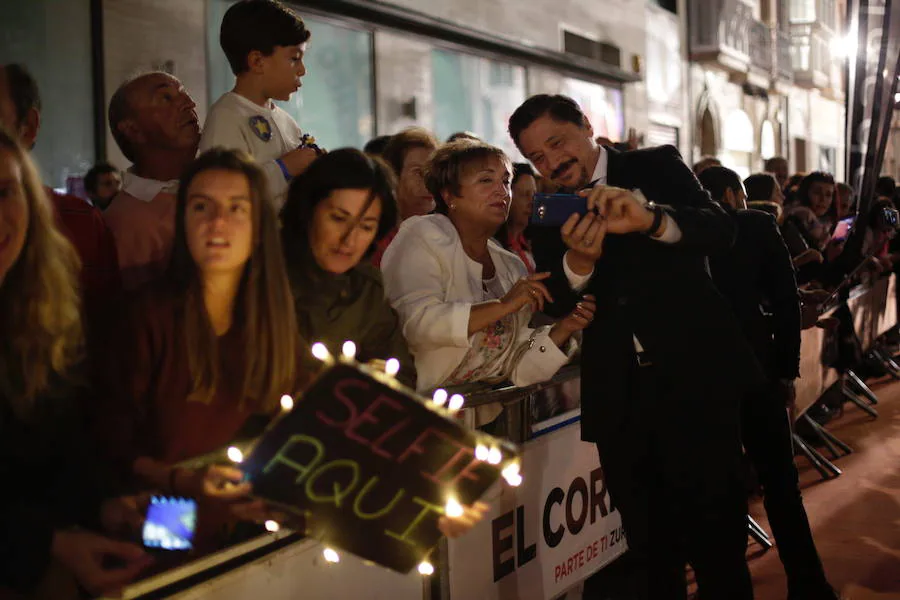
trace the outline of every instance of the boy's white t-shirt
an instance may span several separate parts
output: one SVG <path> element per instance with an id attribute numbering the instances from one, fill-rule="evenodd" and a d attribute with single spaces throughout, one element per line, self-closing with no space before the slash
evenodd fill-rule
<path id="1" fill-rule="evenodd" d="M 287 112 L 270 102 L 269 107 L 263 107 L 233 92 L 226 92 L 210 109 L 203 130 L 199 148 L 200 152 L 219 146 L 231 149 L 239 149 L 248 152 L 265 171 L 276 210 L 280 210 L 285 202 L 288 184 L 283 172 L 275 160 L 300 146 L 301 131 L 297 123 Z"/>

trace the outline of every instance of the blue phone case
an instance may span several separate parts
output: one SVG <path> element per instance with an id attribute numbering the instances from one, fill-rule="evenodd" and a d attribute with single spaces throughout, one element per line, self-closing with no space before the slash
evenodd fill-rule
<path id="1" fill-rule="evenodd" d="M 530 223 L 536 226 L 560 226 L 566 222 L 571 215 L 576 213 L 582 216 L 588 213 L 586 198 L 573 194 L 556 194 L 536 193 L 533 198 L 533 208 Z"/>

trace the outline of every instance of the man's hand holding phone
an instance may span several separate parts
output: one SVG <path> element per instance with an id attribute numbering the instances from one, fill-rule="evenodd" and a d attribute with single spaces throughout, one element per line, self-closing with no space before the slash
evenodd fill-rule
<path id="1" fill-rule="evenodd" d="M 621 188 L 603 185 L 598 185 L 591 189 L 583 190 L 577 193 L 586 198 L 588 211 L 594 211 L 606 219 L 608 232 L 614 234 L 641 233 L 649 231 L 653 224 L 654 218 L 653 212 L 647 208 L 646 202 L 635 193 Z M 665 220 L 656 234 L 658 238 L 665 230 Z"/>
<path id="2" fill-rule="evenodd" d="M 570 270 L 578 275 L 589 275 L 592 271 L 596 262 L 602 255 L 603 244 L 608 228 L 607 219 L 590 210 L 586 215 L 572 214 L 563 225 L 561 229 L 562 238 L 569 250 L 566 255 L 565 259 Z"/>

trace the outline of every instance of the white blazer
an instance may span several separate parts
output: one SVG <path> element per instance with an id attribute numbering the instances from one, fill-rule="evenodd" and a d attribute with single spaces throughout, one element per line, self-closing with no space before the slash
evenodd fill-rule
<path id="1" fill-rule="evenodd" d="M 415 358 L 419 391 L 430 390 L 442 384 L 461 363 L 470 347 L 468 325 L 471 308 L 483 294 L 482 267 L 467 259 L 457 231 L 448 217 L 438 214 L 412 217 L 403 222 L 398 233 L 384 254 L 381 265 L 387 297 L 399 315 L 403 333 Z M 531 316 L 530 310 L 524 308 L 517 341 L 526 343 L 534 334 L 533 343 L 512 368 L 509 378 L 514 385 L 525 386 L 550 379 L 569 359 L 549 337 L 549 326 L 534 330 L 527 326 Z M 528 275 L 526 267 L 516 255 L 505 250 L 495 240 L 489 240 L 488 248 L 503 290 L 508 291 L 520 279 Z"/>

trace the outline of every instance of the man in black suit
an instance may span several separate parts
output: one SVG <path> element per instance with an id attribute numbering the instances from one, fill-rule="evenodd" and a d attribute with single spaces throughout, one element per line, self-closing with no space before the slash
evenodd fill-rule
<path id="1" fill-rule="evenodd" d="M 799 295 L 791 257 L 774 218 L 768 213 L 746 209 L 746 196 L 738 174 L 724 167 L 712 167 L 699 174 L 700 183 L 725 209 L 737 224 L 737 235 L 733 248 L 726 253 L 710 257 L 711 274 L 716 285 L 729 301 L 767 376 L 766 383 L 743 398 L 742 429 L 744 447 L 757 472 L 764 494 L 764 504 L 788 581 L 788 599 L 793 600 L 834 600 L 838 597 L 827 581 L 814 542 L 800 493 L 798 475 L 793 459 L 792 437 L 787 409 L 794 401 L 794 379 L 799 376 L 801 319 Z"/>
<path id="2" fill-rule="evenodd" d="M 533 250 L 539 270 L 553 273 L 545 282 L 555 302 L 544 309 L 555 316 L 567 313 L 584 292 L 597 296 L 596 320 L 585 330 L 582 360 L 582 439 L 596 443 L 611 497 L 621 515 L 633 560 L 638 566 L 629 597 L 657 600 L 686 599 L 685 562 L 692 563 L 703 600 L 745 600 L 753 597 L 746 559 L 746 499 L 740 479 L 739 400 L 748 385 L 756 385 L 763 375 L 732 313 L 708 276 L 706 255 L 727 251 L 734 239 L 734 224 L 721 207 L 712 202 L 674 148 L 666 147 L 622 153 L 597 146 L 592 127 L 576 103 L 565 96 L 538 95 L 529 99 L 510 117 L 509 130 L 512 139 L 543 176 L 569 191 L 579 190 L 595 213 L 572 215 L 561 229 L 534 227 Z"/>

